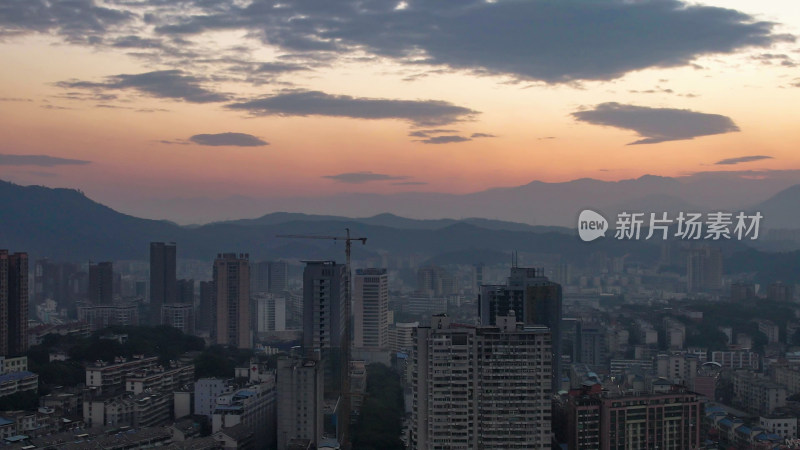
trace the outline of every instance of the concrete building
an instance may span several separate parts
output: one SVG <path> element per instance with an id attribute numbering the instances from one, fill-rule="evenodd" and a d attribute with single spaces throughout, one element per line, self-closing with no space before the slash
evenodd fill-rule
<path id="1" fill-rule="evenodd" d="M 784 386 L 789 394 L 800 393 L 800 364 L 771 364 L 769 370 L 771 380 L 780 385 Z"/>
<path id="2" fill-rule="evenodd" d="M 347 300 L 348 275 L 345 265 L 338 264 L 333 261 L 307 261 L 303 276 L 303 349 L 307 358 L 322 361 L 325 374 L 325 396 L 334 398 L 346 389 L 342 385 L 346 382 L 349 366 L 348 355 L 350 306 Z"/>
<path id="3" fill-rule="evenodd" d="M 86 387 L 93 390 L 96 394 L 107 393 L 125 390 L 125 378 L 128 373 L 138 370 L 153 370 L 157 367 L 158 357 L 150 357 L 148 358 L 139 358 L 128 361 L 120 358 L 113 364 L 102 362 L 97 363 L 86 368 Z"/>
<path id="4" fill-rule="evenodd" d="M 323 396 L 324 374 L 320 362 L 315 360 L 283 357 L 278 359 L 277 374 L 277 391 L 278 395 L 277 408 L 277 441 L 279 449 L 287 448 L 288 443 L 295 440 L 304 440 L 314 444 L 319 443 L 323 436 L 323 411 L 324 405 Z"/>
<path id="5" fill-rule="evenodd" d="M 354 277 L 352 301 L 353 307 L 353 348 L 379 350 L 388 348 L 388 305 L 389 301 L 388 288 L 388 277 L 386 269 L 367 268 L 369 269 L 358 269 Z"/>
<path id="6" fill-rule="evenodd" d="M 254 299 L 256 326 L 256 331 L 260 333 L 279 331 L 286 331 L 286 318 L 287 308 L 285 295 L 279 294 L 273 294 L 260 292 L 254 295 Z"/>
<path id="7" fill-rule="evenodd" d="M 178 301 L 178 292 L 176 270 L 177 272 L 177 252 L 176 243 L 150 242 L 150 295 L 149 299 L 150 305 L 150 312 L 149 323 L 152 325 L 162 324 L 162 305 L 174 303 Z"/>
<path id="8" fill-rule="evenodd" d="M 226 253 L 218 255 L 214 262 L 213 268 L 215 325 L 212 335 L 217 345 L 229 345 L 241 348 L 252 348 L 250 300 L 249 254 L 242 254 Z"/>
<path id="9" fill-rule="evenodd" d="M 222 430 L 242 425 L 253 432 L 257 448 L 268 448 L 275 443 L 276 431 L 275 427 L 276 419 L 276 385 L 274 377 L 270 377 L 267 381 L 251 384 L 232 392 L 223 394 L 217 398 L 215 407 L 212 416 L 212 432 L 216 433 Z"/>
<path id="10" fill-rule="evenodd" d="M 778 435 L 786 439 L 798 439 L 798 419 L 796 416 L 776 415 L 759 416 L 759 426 L 770 432 Z"/>
<path id="11" fill-rule="evenodd" d="M 758 353 L 752 352 L 748 349 L 742 350 L 720 351 L 711 351 L 711 361 L 718 363 L 725 369 L 750 369 L 757 370 L 760 366 L 760 357 Z"/>
<path id="12" fill-rule="evenodd" d="M 34 391 L 38 390 L 38 380 L 39 378 L 37 374 L 24 370 L 26 371 L 18 371 L 0 375 L 0 397 L 4 397 L 10 395 L 20 392 L 30 391 Z"/>
<path id="13" fill-rule="evenodd" d="M 417 293 L 423 296 L 434 297 L 445 297 L 458 292 L 458 284 L 456 278 L 450 273 L 441 267 L 435 266 L 426 266 L 419 269 L 417 273 Z"/>
<path id="14" fill-rule="evenodd" d="M 771 301 L 780 302 L 792 302 L 794 298 L 794 290 L 792 285 L 788 285 L 781 282 L 776 282 L 769 285 L 767 289 L 767 299 Z"/>
<path id="15" fill-rule="evenodd" d="M 179 365 L 177 363 L 168 368 L 157 366 L 154 368 L 143 368 L 128 372 L 125 376 L 125 390 L 134 394 L 140 394 L 144 392 L 163 391 L 175 391 L 184 386 L 191 384 L 194 380 L 194 365 L 190 364 L 186 365 Z"/>
<path id="16" fill-rule="evenodd" d="M 419 322 L 410 322 L 408 323 L 397 323 L 389 327 L 388 331 L 389 341 L 389 348 L 394 352 L 409 352 L 413 346 L 413 332 L 415 328 L 419 326 Z"/>
<path id="17" fill-rule="evenodd" d="M 566 402 L 565 409 L 567 429 L 565 434 L 569 437 L 568 450 L 595 449 L 605 450 L 618 449 L 648 449 L 652 448 L 680 450 L 700 448 L 700 434 L 701 406 L 696 394 L 679 387 L 674 387 L 667 392 L 655 394 L 637 394 L 623 395 L 601 394 L 599 388 L 593 391 L 586 389 L 571 392 Z"/>
<path id="18" fill-rule="evenodd" d="M 756 321 L 757 323 L 759 332 L 763 333 L 767 338 L 769 343 L 777 343 L 780 341 L 779 336 L 779 326 L 769 320 L 764 319 L 760 319 Z"/>
<path id="19" fill-rule="evenodd" d="M 228 384 L 223 379 L 209 378 L 201 378 L 194 383 L 194 414 L 206 416 L 210 419 L 216 405 L 216 399 L 226 392 Z"/>
<path id="20" fill-rule="evenodd" d="M 736 370 L 732 377 L 734 391 L 735 403 L 744 410 L 756 414 L 772 414 L 776 409 L 786 405 L 787 395 L 787 391 L 785 387 L 769 380 L 758 376 L 749 370 Z"/>
<path id="21" fill-rule="evenodd" d="M 28 253 L 19 253 L 9 254 L 7 250 L 0 250 L 0 356 L 18 356 L 23 354 L 27 351 L 28 345 L 27 339 L 29 286 L 28 279 Z"/>
<path id="22" fill-rule="evenodd" d="M 713 291 L 719 291 L 722 287 L 722 253 L 719 248 L 706 245 L 696 248 L 688 249 L 687 264 L 687 290 L 689 293 Z"/>
<path id="23" fill-rule="evenodd" d="M 139 309 L 138 304 L 130 302 L 124 302 L 115 304 L 103 305 L 98 305 L 84 304 L 77 307 L 78 320 L 82 322 L 88 323 L 91 331 L 96 331 L 113 325 L 128 326 L 135 326 L 140 324 Z"/>
<path id="24" fill-rule="evenodd" d="M 170 326 L 181 330 L 184 334 L 195 335 L 195 322 L 194 305 L 191 303 L 176 303 L 168 303 L 161 306 L 161 324 Z"/>
<path id="25" fill-rule="evenodd" d="M 472 449 L 476 448 L 541 449 L 550 448 L 551 336 L 546 327 L 523 327 L 514 316 L 496 316 L 497 326 L 470 327 L 451 323 L 448 317 L 441 315 L 432 317 L 431 327 L 417 327 L 413 351 L 412 390 L 413 400 L 410 449 Z"/>
<path id="26" fill-rule="evenodd" d="M 95 305 L 111 305 L 113 302 L 113 266 L 112 262 L 100 262 L 95 264 L 89 263 L 89 270 L 88 295 L 88 301 Z"/>
<path id="27" fill-rule="evenodd" d="M 561 374 L 561 363 L 562 289 L 560 285 L 549 280 L 544 274 L 544 269 L 538 268 L 523 268 L 514 266 L 511 268 L 510 275 L 505 286 L 493 285 L 482 286 L 479 301 L 479 308 L 480 324 L 485 325 L 494 325 L 497 317 L 506 315 L 509 311 L 513 311 L 518 321 L 528 325 L 543 325 L 549 328 L 552 334 L 552 388 L 557 391 Z"/>

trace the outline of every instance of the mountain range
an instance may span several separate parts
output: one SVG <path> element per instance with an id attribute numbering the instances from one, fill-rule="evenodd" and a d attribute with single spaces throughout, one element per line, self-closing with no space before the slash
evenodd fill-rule
<path id="1" fill-rule="evenodd" d="M 634 179 L 608 181 L 586 178 L 563 182 L 548 182 L 536 181 L 520 186 L 496 188 L 465 194 L 454 194 L 431 192 L 405 192 L 390 194 L 362 192 L 342 193 L 312 197 L 253 197 L 239 196 L 215 198 L 137 198 L 126 201 L 114 197 L 103 200 L 118 209 L 137 216 L 172 220 L 184 224 L 213 222 L 223 220 L 246 223 L 235 219 L 258 216 L 264 212 L 289 211 L 308 214 L 293 216 L 300 220 L 321 220 L 337 217 L 360 217 L 363 223 L 392 226 L 438 226 L 448 223 L 447 217 L 485 227 L 492 227 L 491 223 L 475 217 L 529 225 L 573 227 L 580 211 L 589 208 L 613 217 L 621 211 L 666 212 L 752 211 L 769 207 L 763 225 L 773 228 L 800 228 L 800 198 L 796 194 L 799 189 L 800 172 L 795 171 L 709 172 L 680 177 L 667 177 L 647 175 Z M 385 216 L 386 211 L 405 218 L 432 220 L 436 222 L 427 224 L 400 223 L 396 217 Z M 251 218 L 251 223 L 266 224 L 265 220 L 278 221 L 286 217 Z M 323 216 L 311 219 L 308 215 Z M 105 194 L 98 192 L 99 199 Z"/>
<path id="2" fill-rule="evenodd" d="M 514 222 L 481 218 L 424 220 L 407 218 L 387 213 L 361 218 L 353 218 L 277 212 L 256 218 L 211 223 L 197 226 L 181 226 L 168 221 L 144 219 L 121 213 L 92 200 L 78 190 L 18 185 L 0 181 L 0 247 L 15 251 L 27 251 L 33 259 L 44 257 L 65 261 L 148 260 L 149 241 L 178 242 L 178 258 L 210 260 L 219 252 L 246 252 L 254 259 L 342 259 L 343 243 L 333 241 L 277 238 L 281 234 L 340 235 L 349 227 L 354 236 L 368 236 L 368 246 L 354 245 L 353 259 L 363 259 L 386 254 L 392 257 L 410 255 L 441 264 L 487 262 L 502 262 L 514 250 L 522 253 L 557 256 L 577 264 L 585 263 L 593 253 L 601 252 L 608 256 L 627 256 L 629 261 L 651 262 L 659 258 L 659 241 L 625 241 L 602 239 L 589 243 L 580 241 L 573 227 L 537 226 Z M 798 253 L 768 253 L 747 247 L 743 241 L 720 242 L 726 257 L 747 253 L 748 261 L 737 266 L 743 270 L 752 267 L 793 267 Z M 800 186 L 793 186 L 757 205 L 765 216 L 790 218 L 799 213 Z"/>

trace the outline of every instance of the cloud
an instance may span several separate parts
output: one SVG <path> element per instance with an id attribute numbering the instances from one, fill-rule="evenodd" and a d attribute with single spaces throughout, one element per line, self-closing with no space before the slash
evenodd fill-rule
<path id="1" fill-rule="evenodd" d="M 199 145 L 210 146 L 240 146 L 244 147 L 265 146 L 269 145 L 269 143 L 253 135 L 243 133 L 227 132 L 226 133 L 210 134 L 200 134 L 189 137 L 189 140 Z"/>
<path id="2" fill-rule="evenodd" d="M 46 155 L 26 155 L 4 154 L 0 154 L 0 166 L 28 166 L 51 167 L 66 165 L 86 165 L 91 163 L 90 161 L 64 158 Z"/>
<path id="3" fill-rule="evenodd" d="M 174 99 L 195 103 L 221 102 L 228 99 L 226 95 L 204 88 L 201 84 L 206 80 L 187 74 L 180 70 L 164 70 L 135 74 L 121 74 L 108 77 L 105 82 L 93 82 L 77 80 L 63 81 L 55 84 L 60 87 L 71 89 L 106 90 L 120 90 L 131 89 L 154 97 Z"/>
<path id="4" fill-rule="evenodd" d="M 740 131 L 731 119 L 723 115 L 701 113 L 687 110 L 664 108 L 654 108 L 621 104 L 612 102 L 597 105 L 594 109 L 575 112 L 570 114 L 577 120 L 597 125 L 609 126 L 634 131 L 643 138 L 628 145 L 651 144 L 677 140 L 688 140 L 698 137 Z"/>
<path id="5" fill-rule="evenodd" d="M 747 156 L 732 158 L 725 159 L 718 161 L 713 164 L 717 165 L 731 165 L 768 159 L 773 159 L 773 156 L 757 155 L 750 155 L 752 156 Z"/>
<path id="6" fill-rule="evenodd" d="M 375 181 L 406 180 L 405 179 L 411 178 L 407 176 L 395 176 L 386 174 L 374 173 L 370 171 L 364 171 L 360 172 L 345 173 L 334 175 L 328 175 L 321 177 L 324 178 L 331 179 L 342 183 L 355 184 L 360 184 Z"/>
<path id="7" fill-rule="evenodd" d="M 399 182 L 391 183 L 392 185 L 403 186 L 418 186 L 425 185 L 429 184 L 427 182 L 415 181 L 407 181 L 403 182 Z"/>
<path id="8" fill-rule="evenodd" d="M 751 59 L 759 61 L 763 64 L 767 65 L 771 65 L 777 63 L 785 67 L 795 67 L 798 65 L 789 55 L 783 54 L 762 53 L 762 54 L 752 56 Z"/>
<path id="9" fill-rule="evenodd" d="M 419 141 L 425 144 L 441 144 L 456 143 L 469 141 L 472 139 L 457 135 L 442 135 L 432 137 Z"/>
<path id="10" fill-rule="evenodd" d="M 303 116 L 323 116 L 365 119 L 393 119 L 404 120 L 418 126 L 442 125 L 467 120 L 475 116 L 478 112 L 443 101 L 433 100 L 404 100 L 364 98 L 341 95 L 333 95 L 318 91 L 292 90 L 282 92 L 276 95 L 227 105 L 230 109 L 247 111 L 256 115 Z"/>
<path id="11" fill-rule="evenodd" d="M 281 47 L 284 51 L 343 54 L 361 52 L 402 61 L 493 74 L 508 74 L 519 78 L 561 83 L 583 80 L 611 80 L 630 72 L 655 67 L 689 66 L 699 57 L 711 54 L 727 54 L 749 47 L 768 47 L 774 43 L 795 40 L 792 36 L 776 34 L 774 24 L 731 9 L 687 3 L 679 0 L 640 1 L 622 0 L 497 1 L 475 0 L 429 2 L 408 2 L 408 7 L 397 10 L 397 2 L 350 0 L 331 2 L 307 1 L 284 2 L 277 7 L 271 2 L 257 0 L 248 3 L 232 2 L 212 6 L 197 0 L 193 16 L 177 8 L 170 14 L 149 14 L 148 19 L 163 35 L 183 35 L 201 33 L 208 30 L 247 30 L 267 43 Z"/>
<path id="12" fill-rule="evenodd" d="M 479 138 L 493 138 L 497 136 L 492 134 L 486 133 L 482 133 L 478 132 L 480 133 L 474 133 L 470 136 L 472 139 Z"/>
<path id="13" fill-rule="evenodd" d="M 46 33 L 52 32 L 66 38 L 67 41 L 74 43 L 98 43 L 109 30 L 132 21 L 135 17 L 134 13 L 124 10 L 98 6 L 94 0 L 76 0 L 60 1 L 38 0 L 4 0 L 0 5 L 0 36 L 19 35 L 35 32 Z"/>

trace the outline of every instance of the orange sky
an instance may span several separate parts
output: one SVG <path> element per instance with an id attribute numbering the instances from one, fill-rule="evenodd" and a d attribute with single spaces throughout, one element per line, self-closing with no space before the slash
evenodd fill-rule
<path id="1" fill-rule="evenodd" d="M 101 82 L 110 76 L 171 69 L 175 66 L 143 60 L 119 49 L 67 43 L 57 33 L 28 32 L 0 39 L 0 99 L 1 154 L 43 155 L 92 161 L 87 165 L 31 166 L 0 166 L 0 177 L 17 183 L 73 187 L 113 206 L 118 199 L 244 195 L 251 197 L 317 195 L 339 192 L 375 192 L 428 191 L 462 193 L 494 187 L 524 184 L 533 180 L 564 181 L 584 177 L 615 180 L 650 174 L 677 176 L 698 171 L 745 169 L 800 169 L 800 154 L 795 150 L 800 134 L 796 121 L 800 114 L 800 88 L 790 86 L 798 81 L 798 44 L 784 41 L 767 47 L 703 56 L 679 67 L 636 70 L 609 81 L 583 80 L 573 84 L 550 84 L 536 80 L 515 81 L 513 76 L 476 74 L 463 70 L 436 73 L 437 65 L 412 65 L 386 58 L 360 60 L 367 52 L 342 58 L 310 70 L 282 75 L 274 82 L 261 85 L 227 80 L 205 84 L 240 99 L 269 95 L 284 87 L 276 81 L 293 83 L 291 87 L 370 99 L 439 100 L 480 112 L 472 119 L 436 127 L 457 130 L 451 134 L 487 133 L 496 136 L 449 144 L 427 145 L 407 135 L 421 128 L 406 120 L 303 116 L 250 116 L 244 112 L 227 109 L 223 103 L 196 103 L 154 96 L 130 89 L 116 91 L 118 98 L 108 101 L 64 98 L 69 92 L 88 93 L 55 85 L 68 79 Z M 608 102 L 655 108 L 678 109 L 727 116 L 741 131 L 645 145 L 625 145 L 642 138 L 633 130 L 581 122 L 570 114 Z M 777 31 L 794 34 L 800 27 L 800 14 L 794 0 L 754 2 L 704 1 L 782 22 Z M 240 30 L 193 35 L 193 42 L 220 49 L 243 46 L 264 61 L 283 53 L 279 48 L 269 47 Z M 251 147 L 225 146 L 216 147 L 186 144 L 191 135 L 228 132 L 246 133 L 270 142 L 269 146 Z M 350 184 L 323 177 L 364 170 L 422 184 L 402 185 L 384 181 Z M 748 155 L 767 155 L 771 158 L 732 166 L 714 166 L 717 160 Z M 793 64 L 753 59 L 766 53 L 786 55 Z M 428 71 L 428 75 L 409 82 L 403 78 Z"/>

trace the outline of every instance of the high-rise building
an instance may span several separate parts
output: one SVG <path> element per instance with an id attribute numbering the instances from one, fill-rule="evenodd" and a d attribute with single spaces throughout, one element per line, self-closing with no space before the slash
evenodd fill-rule
<path id="1" fill-rule="evenodd" d="M 367 269 L 358 269 L 354 275 L 352 300 L 353 308 L 353 347 L 361 349 L 372 349 L 376 350 L 388 348 L 388 277 L 386 269 L 369 268 Z"/>
<path id="2" fill-rule="evenodd" d="M 89 264 L 88 300 L 95 305 L 111 305 L 113 302 L 113 264 L 110 262 L 100 262 L 96 264 Z"/>
<path id="3" fill-rule="evenodd" d="M 417 292 L 422 295 L 433 297 L 449 296 L 458 292 L 458 286 L 457 279 L 451 273 L 440 267 L 429 265 L 419 269 L 417 273 Z"/>
<path id="4" fill-rule="evenodd" d="M 700 448 L 701 405 L 696 394 L 678 386 L 673 386 L 668 392 L 647 394 L 625 395 L 613 395 L 602 392 L 599 384 L 571 392 L 564 406 L 566 421 L 565 435 L 568 440 L 568 450 L 593 449 L 609 450 L 614 449 L 695 449 Z"/>
<path id="5" fill-rule="evenodd" d="M 179 329 L 185 334 L 193 335 L 195 332 L 195 327 L 194 306 L 190 303 L 168 303 L 163 305 L 162 306 L 162 315 L 160 323 Z"/>
<path id="6" fill-rule="evenodd" d="M 195 284 L 194 279 L 181 279 L 177 281 L 177 294 L 176 298 L 177 302 L 185 304 L 194 305 L 195 289 Z"/>
<path id="7" fill-rule="evenodd" d="M 7 250 L 0 250 L 0 356 L 19 356 L 27 351 L 28 297 L 28 253 L 19 253 L 9 254 Z"/>
<path id="8" fill-rule="evenodd" d="M 687 264 L 687 291 L 691 293 L 706 291 L 717 291 L 721 289 L 722 285 L 722 254 L 721 249 L 707 245 L 704 245 L 697 248 L 688 249 Z"/>
<path id="9" fill-rule="evenodd" d="M 272 261 L 269 265 L 269 284 L 268 288 L 270 293 L 280 293 L 288 289 L 288 263 L 285 261 Z"/>
<path id="10" fill-rule="evenodd" d="M 286 328 L 286 298 L 281 295 L 259 293 L 254 296 L 256 331 L 260 333 L 279 331 L 284 331 Z"/>
<path id="11" fill-rule="evenodd" d="M 412 392 L 413 398 L 410 448 L 415 450 L 447 448 L 452 449 L 502 448 L 507 449 L 549 449 L 551 444 L 551 351 L 550 331 L 545 327 L 537 326 L 525 327 L 512 316 L 497 316 L 497 326 L 473 327 L 453 324 L 446 315 L 432 317 L 431 327 L 420 327 L 416 329 L 412 354 Z"/>
<path id="12" fill-rule="evenodd" d="M 537 268 L 524 268 L 513 266 L 506 285 L 482 285 L 479 301 L 479 313 L 481 325 L 495 325 L 497 317 L 513 311 L 517 320 L 527 325 L 544 325 L 551 329 L 552 336 L 552 370 L 553 390 L 557 389 L 561 375 L 560 361 L 561 349 L 562 303 L 562 292 L 561 285 L 551 281 L 543 275 L 543 269 Z"/>
<path id="13" fill-rule="evenodd" d="M 280 293 L 286 291 L 288 287 L 288 263 L 284 261 L 262 261 L 251 265 L 251 291 L 254 293 Z"/>
<path id="14" fill-rule="evenodd" d="M 333 397 L 339 395 L 349 367 L 347 359 L 349 339 L 348 320 L 350 316 L 350 306 L 347 301 L 347 285 L 348 279 L 346 266 L 332 261 L 307 261 L 303 276 L 303 347 L 307 358 L 322 360 L 324 364 L 325 380 L 325 395 Z"/>
<path id="15" fill-rule="evenodd" d="M 235 346 L 239 348 L 252 348 L 250 304 L 249 254 L 226 253 L 219 254 L 215 260 L 213 269 L 215 314 L 213 336 L 217 344 Z"/>
<path id="16" fill-rule="evenodd" d="M 196 322 L 196 329 L 211 333 L 215 325 L 214 318 L 215 318 L 214 291 L 214 285 L 213 281 L 201 281 L 199 284 L 199 304 Z"/>
<path id="17" fill-rule="evenodd" d="M 277 363 L 277 391 L 278 395 L 277 408 L 277 440 L 279 449 L 288 448 L 289 441 L 296 439 L 308 441 L 316 447 L 323 435 L 323 397 L 323 371 L 318 360 L 281 357 Z"/>
<path id="18" fill-rule="evenodd" d="M 152 242 L 150 244 L 150 324 L 155 325 L 160 324 L 161 316 L 161 306 L 167 303 L 172 303 L 176 302 L 178 297 L 177 290 L 177 276 L 176 243 Z"/>

